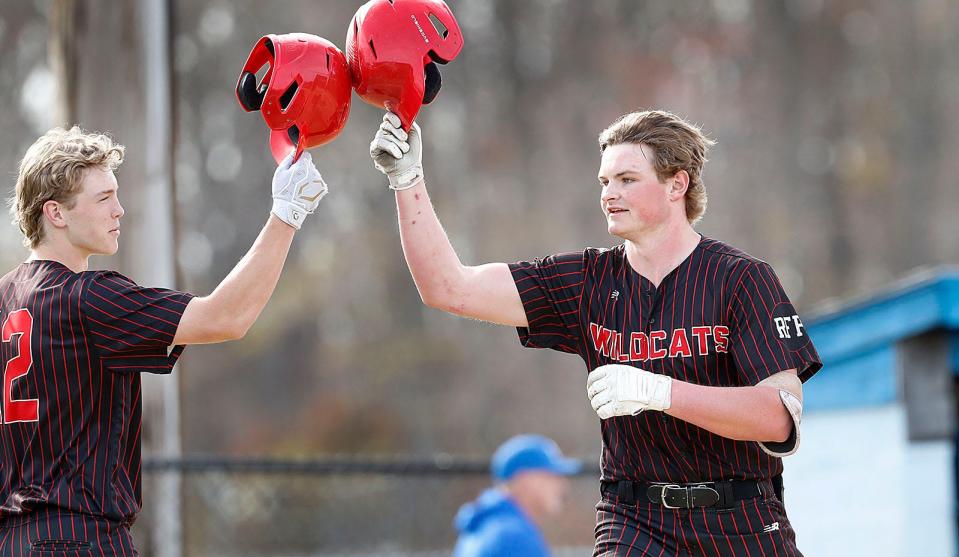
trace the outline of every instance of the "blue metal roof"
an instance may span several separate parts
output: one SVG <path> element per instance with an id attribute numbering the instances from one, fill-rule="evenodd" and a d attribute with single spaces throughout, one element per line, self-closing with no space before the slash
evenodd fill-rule
<path id="1" fill-rule="evenodd" d="M 896 379 L 896 345 L 899 341 L 936 329 L 951 330 L 953 371 L 959 370 L 959 267 L 941 267 L 920 271 L 878 292 L 839 303 L 830 303 L 812 311 L 805 318 L 807 329 L 824 363 L 823 369 L 803 387 L 806 409 L 821 409 L 890 403 L 898 399 L 898 387 Z"/>

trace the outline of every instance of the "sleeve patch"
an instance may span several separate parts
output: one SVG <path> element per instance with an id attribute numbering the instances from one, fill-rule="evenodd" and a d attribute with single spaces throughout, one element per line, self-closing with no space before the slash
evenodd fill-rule
<path id="1" fill-rule="evenodd" d="M 780 343 L 790 350 L 795 351 L 803 349 L 809 342 L 809 337 L 806 328 L 791 303 L 780 303 L 774 309 L 772 316 L 773 324 L 773 328 Z"/>

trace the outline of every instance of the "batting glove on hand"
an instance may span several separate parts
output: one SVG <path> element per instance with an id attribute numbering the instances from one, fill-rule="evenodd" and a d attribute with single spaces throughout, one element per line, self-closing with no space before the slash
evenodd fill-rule
<path id="1" fill-rule="evenodd" d="M 304 152 L 296 162 L 292 162 L 294 153 L 289 154 L 279 165 L 274 174 L 272 182 L 272 192 L 273 200 L 272 213 L 294 228 L 299 229 L 305 218 L 315 210 L 321 199 L 328 193 L 328 188 L 312 161 L 310 153 Z"/>
<path id="2" fill-rule="evenodd" d="M 663 411 L 670 408 L 672 379 L 667 376 L 653 373 L 631 366 L 619 364 L 606 364 L 595 369 L 588 374 L 587 391 L 592 406 L 602 420 L 615 416 L 636 415 L 645 410 L 654 410 Z"/>
<path id="3" fill-rule="evenodd" d="M 387 175 L 391 189 L 396 190 L 408 189 L 423 177 L 422 156 L 422 144 L 419 126 L 414 122 L 409 134 L 403 130 L 400 119 L 397 115 L 388 112 L 384 117 L 382 122 L 370 145 L 370 154 L 377 169 Z"/>

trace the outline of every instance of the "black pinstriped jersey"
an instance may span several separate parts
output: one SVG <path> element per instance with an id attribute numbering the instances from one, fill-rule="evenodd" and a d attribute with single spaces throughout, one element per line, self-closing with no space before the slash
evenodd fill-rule
<path id="1" fill-rule="evenodd" d="M 589 371 L 608 363 L 623 363 L 692 383 L 710 386 L 750 386 L 779 371 L 796 368 L 801 380 L 806 381 L 822 367 L 818 355 L 771 266 L 723 243 L 704 237 L 687 259 L 665 277 L 658 287 L 634 271 L 626 259 L 625 246 L 554 255 L 540 260 L 509 265 L 526 311 L 529 327 L 517 329 L 523 346 L 580 354 Z M 603 480 L 623 480 L 685 482 L 769 478 L 782 472 L 782 460 L 765 453 L 757 443 L 727 439 L 661 412 L 644 412 L 637 416 L 623 416 L 601 421 L 603 452 L 601 464 Z"/>
<path id="2" fill-rule="evenodd" d="M 0 279 L 0 321 L 2 325 L 0 364 L 4 365 L 2 406 L 0 410 L 0 517 L 25 513 L 34 508 L 57 508 L 130 522 L 140 509 L 140 447 L 141 409 L 140 372 L 169 373 L 184 347 L 170 348 L 181 316 L 193 295 L 164 289 L 142 288 L 120 274 L 109 271 L 74 272 L 58 262 L 30 260 Z"/>

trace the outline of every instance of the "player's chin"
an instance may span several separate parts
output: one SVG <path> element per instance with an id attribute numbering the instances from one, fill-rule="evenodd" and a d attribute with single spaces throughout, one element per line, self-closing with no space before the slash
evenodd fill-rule
<path id="1" fill-rule="evenodd" d="M 110 238 L 103 242 L 100 250 L 98 250 L 98 255 L 105 255 L 107 256 L 116 254 L 119 248 L 119 243 L 118 238 Z"/>
<path id="2" fill-rule="evenodd" d="M 624 232 L 621 226 L 620 226 L 615 223 L 609 222 L 607 229 L 610 235 L 625 239 Z"/>

